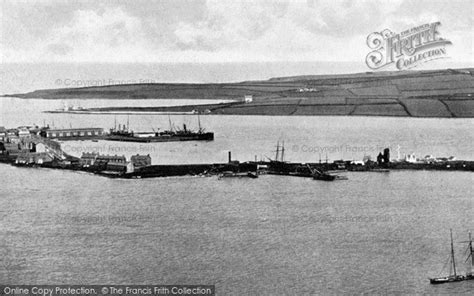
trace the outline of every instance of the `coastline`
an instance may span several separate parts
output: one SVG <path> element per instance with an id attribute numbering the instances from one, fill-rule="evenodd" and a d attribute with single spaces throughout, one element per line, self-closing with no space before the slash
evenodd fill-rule
<path id="1" fill-rule="evenodd" d="M 319 116 L 333 115 L 340 116 L 384 116 L 411 117 L 470 118 L 474 117 L 474 68 L 420 71 L 374 72 L 334 75 L 310 75 L 274 78 L 262 81 L 249 81 L 234 83 L 208 83 L 204 84 L 158 83 L 113 85 L 94 87 L 50 89 L 21 94 L 11 94 L 2 96 L 29 99 L 81 100 L 94 99 L 164 99 L 229 100 L 234 101 L 229 103 L 191 104 L 191 105 L 152 107 L 119 107 L 85 108 L 70 113 L 91 114 L 192 114 L 190 113 L 229 115 L 286 115 Z M 62 110 L 49 110 L 55 113 Z"/>

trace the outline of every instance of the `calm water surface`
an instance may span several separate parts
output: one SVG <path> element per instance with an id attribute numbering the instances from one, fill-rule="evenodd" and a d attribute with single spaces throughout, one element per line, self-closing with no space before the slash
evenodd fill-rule
<path id="1" fill-rule="evenodd" d="M 137 180 L 114 180 L 86 174 L 45 169 L 29 169 L 0 165 L 1 182 L 0 233 L 1 257 L 0 282 L 11 283 L 44 284 L 139 284 L 162 283 L 215 284 L 219 295 L 331 294 L 390 293 L 469 293 L 474 287 L 472 281 L 431 287 L 427 278 L 438 275 L 449 254 L 449 228 L 453 228 L 456 241 L 466 240 L 468 230 L 473 230 L 473 174 L 468 172 L 395 171 L 388 173 L 346 173 L 349 180 L 331 183 L 277 176 L 262 176 L 258 179 L 219 180 L 214 177 L 192 177 Z M 235 158 L 242 160 L 272 156 L 276 141 L 285 141 L 286 159 L 294 161 L 310 161 L 361 158 L 365 155 L 375 156 L 384 147 L 391 147 L 393 157 L 399 144 L 401 154 L 414 152 L 418 155 L 454 156 L 474 160 L 472 119 L 427 119 L 343 117 L 313 117 L 201 116 L 201 125 L 217 134 L 214 142 L 160 143 L 145 145 L 108 142 L 64 142 L 63 148 L 75 156 L 91 150 L 112 154 L 150 153 L 154 163 L 196 163 L 226 161 L 228 150 L 232 150 Z M 9 103 L 0 104 L 0 124 L 10 127 L 47 121 L 63 127 L 113 127 L 114 116 L 46 114 L 39 111 L 51 108 L 45 101 L 9 99 Z M 144 131 L 169 125 L 167 116 L 129 116 L 132 129 Z M 197 116 L 171 116 L 172 122 L 197 127 Z M 459 268 L 463 271 L 462 260 L 465 245 L 456 244 Z M 128 119 L 123 116 L 116 119 L 124 123 Z"/>

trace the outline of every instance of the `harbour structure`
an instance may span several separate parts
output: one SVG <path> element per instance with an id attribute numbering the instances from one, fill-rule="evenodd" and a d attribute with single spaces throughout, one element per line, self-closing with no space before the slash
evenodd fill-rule
<path id="1" fill-rule="evenodd" d="M 79 158 L 75 158 L 59 151 L 52 145 L 46 143 L 44 147 L 40 145 L 42 152 L 22 149 L 16 144 L 7 144 L 7 151 L 4 143 L 0 143 L 0 161 L 16 165 L 29 166 L 39 166 L 60 169 L 79 170 L 116 178 L 144 178 L 195 175 L 207 176 L 216 175 L 254 177 L 263 174 L 275 174 L 289 176 L 307 177 L 327 181 L 331 179 L 337 180 L 344 176 L 330 174 L 333 178 L 328 178 L 329 172 L 341 171 L 339 163 L 301 163 L 266 161 L 257 161 L 241 162 L 231 159 L 226 163 L 158 165 L 151 165 L 151 157 L 142 155 L 135 155 L 129 162 L 124 156 L 112 155 L 100 155 L 96 153 L 85 153 Z M 394 164 L 390 169 L 396 169 L 455 170 L 474 171 L 474 161 L 456 161 L 449 164 L 405 163 Z M 349 159 L 345 163 L 349 171 L 389 171 L 383 167 L 378 167 L 376 162 L 369 168 L 359 165 L 353 165 Z M 13 153 L 9 145 L 15 145 Z M 255 172 L 252 176 L 248 175 L 248 172 Z M 314 170 L 319 170 L 318 174 L 314 174 Z M 47 158 L 44 153 L 49 154 Z"/>
<path id="2" fill-rule="evenodd" d="M 44 138 L 62 140 L 70 140 L 93 139 L 102 137 L 104 134 L 104 130 L 101 128 L 92 127 L 82 128 L 63 128 L 59 129 L 55 128 L 51 128 L 49 125 L 41 126 L 34 125 L 32 126 L 21 126 L 16 128 L 8 129 L 3 128 L 5 127 L 0 127 L 0 141 L 13 142 L 18 142 L 24 139 L 32 138 L 30 137 L 35 136 L 39 136 Z"/>
<path id="3" fill-rule="evenodd" d="M 79 158 L 66 154 L 61 148 L 61 144 L 54 140 L 31 134 L 31 136 L 12 142 L 8 136 L 6 141 L 0 141 L 0 162 L 23 166 L 45 167 L 59 169 L 86 171 L 112 177 L 123 178 L 142 178 L 176 176 L 193 175 L 219 175 L 224 173 L 228 176 L 240 176 L 255 177 L 261 174 L 275 174 L 288 176 L 309 177 L 317 180 L 344 179 L 345 176 L 333 175 L 333 173 L 346 170 L 351 171 L 363 171 L 386 172 L 393 170 L 438 170 L 461 171 L 474 171 L 474 161 L 454 160 L 454 158 L 438 158 L 438 162 L 419 162 L 413 163 L 405 161 L 384 162 L 384 158 L 388 158 L 389 152 L 386 148 L 380 162 L 371 161 L 368 157 L 363 164 L 350 160 L 340 160 L 322 163 L 307 163 L 289 162 L 284 159 L 285 152 L 284 145 L 277 144 L 275 159 L 241 162 L 233 160 L 230 153 L 228 162 L 224 163 L 160 165 L 152 165 L 150 155 L 133 155 L 129 162 L 124 155 L 101 155 L 97 153 L 86 152 Z M 252 176 L 247 174 L 252 171 Z M 326 175 L 336 176 L 334 178 Z M 7 129 L 7 134 L 11 132 Z"/>
<path id="4" fill-rule="evenodd" d="M 103 128 L 80 128 L 60 129 L 56 129 L 44 128 L 39 134 L 44 137 L 49 139 L 66 140 L 73 140 L 90 139 L 99 138 L 103 136 L 104 132 Z"/>
<path id="5" fill-rule="evenodd" d="M 46 139 L 62 141 L 95 140 L 121 141 L 147 143 L 152 142 L 190 141 L 210 141 L 214 140 L 214 133 L 205 131 L 201 126 L 199 115 L 198 117 L 199 128 L 197 131 L 189 129 L 184 123 L 182 128 L 176 128 L 170 123 L 170 129 L 166 130 L 149 132 L 135 132 L 129 128 L 129 124 L 123 124 L 115 125 L 108 133 L 102 128 L 93 127 L 79 128 L 52 128 L 48 125 L 43 127 L 35 126 L 24 126 L 12 129 L 6 129 L 0 126 L 0 141 L 11 143 L 19 143 L 34 136 L 38 136 Z"/>
<path id="6" fill-rule="evenodd" d="M 250 178 L 254 179 L 258 178 L 259 172 L 259 168 L 258 164 L 254 163 L 249 163 L 241 165 L 241 163 L 237 160 L 233 160 L 231 150 L 228 153 L 228 163 L 233 170 L 220 170 L 219 175 L 219 179 L 226 178 Z M 241 168 L 246 168 L 246 170 Z"/>

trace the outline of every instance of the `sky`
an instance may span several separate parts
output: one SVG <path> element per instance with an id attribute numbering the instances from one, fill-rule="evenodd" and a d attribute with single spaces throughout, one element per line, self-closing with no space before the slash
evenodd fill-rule
<path id="1" fill-rule="evenodd" d="M 370 50 L 365 42 L 369 34 L 387 29 L 398 32 L 430 22 L 441 21 L 440 35 L 453 43 L 447 49 L 451 60 L 472 65 L 474 60 L 473 50 L 474 46 L 473 28 L 474 0 L 461 0 L 425 1 L 421 0 L 357 1 L 322 1 L 318 0 L 286 1 L 168 0 L 164 1 L 144 0 L 46 1 L 0 0 L 0 58 L 2 63 L 85 62 L 133 63 L 138 62 L 222 62 L 295 61 L 362 61 Z"/>

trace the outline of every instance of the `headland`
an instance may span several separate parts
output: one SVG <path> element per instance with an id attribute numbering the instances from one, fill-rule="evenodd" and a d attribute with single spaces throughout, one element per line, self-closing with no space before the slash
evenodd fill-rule
<path id="1" fill-rule="evenodd" d="M 27 99 L 34 98 L 67 100 L 72 99 L 164 99 L 229 100 L 233 102 L 202 105 L 194 104 L 181 106 L 80 108 L 80 110 L 50 110 L 54 112 L 69 112 L 89 114 L 106 113 L 184 113 L 246 115 L 307 115 L 380 116 L 466 118 L 474 118 L 474 68 L 429 70 L 419 71 L 373 72 L 337 75 L 312 75 L 274 78 L 260 81 L 247 81 L 235 83 L 198 84 L 168 83 L 133 84 L 39 90 L 27 93 L 2 95 Z"/>

